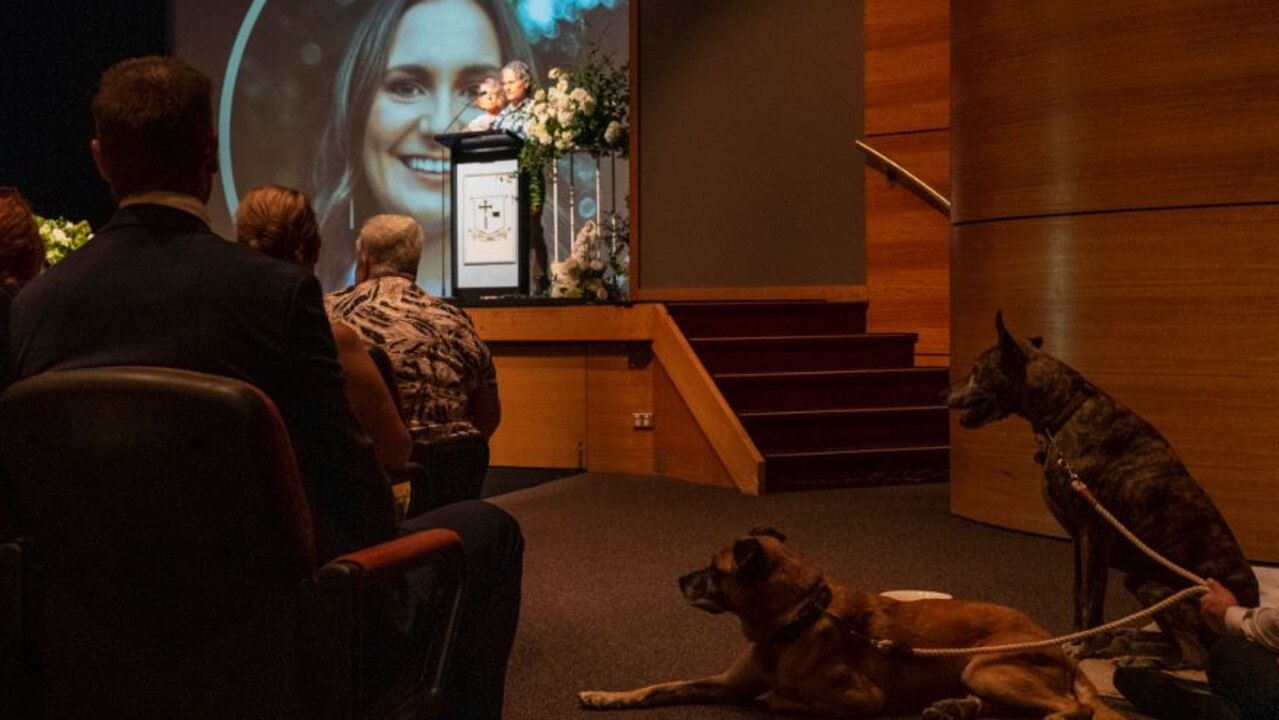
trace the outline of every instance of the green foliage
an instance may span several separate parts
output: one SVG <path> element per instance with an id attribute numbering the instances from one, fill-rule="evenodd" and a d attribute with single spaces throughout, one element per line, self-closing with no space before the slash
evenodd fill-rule
<path id="1" fill-rule="evenodd" d="M 72 222 L 62 217 L 54 218 L 46 218 L 34 216 L 45 247 L 47 265 L 51 266 L 59 262 L 72 252 L 88 242 L 94 236 L 88 221 Z"/>
<path id="2" fill-rule="evenodd" d="M 535 210 L 544 203 L 544 180 L 546 169 L 567 151 L 584 150 L 595 156 L 617 153 L 625 157 L 629 148 L 629 76 L 626 64 L 619 65 L 595 44 L 587 49 L 582 64 L 566 69 L 554 68 L 548 73 L 550 87 L 535 89 L 528 108 L 527 138 L 520 155 L 520 165 L 529 179 L 530 201 Z"/>

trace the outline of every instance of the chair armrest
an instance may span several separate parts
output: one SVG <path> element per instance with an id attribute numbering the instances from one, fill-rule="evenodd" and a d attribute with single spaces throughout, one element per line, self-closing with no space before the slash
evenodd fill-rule
<path id="1" fill-rule="evenodd" d="M 365 584 L 375 584 L 415 568 L 452 559 L 462 560 L 461 538 L 454 531 L 443 529 L 432 529 L 415 533 L 337 557 L 320 569 L 318 576 L 322 583 L 334 570 L 344 576 L 355 573 L 361 575 Z"/>
<path id="2" fill-rule="evenodd" d="M 367 588 L 399 580 L 405 572 L 430 564 L 440 569 L 437 579 L 444 598 L 439 617 L 431 631 L 430 652 L 414 674 L 420 687 L 416 694 L 434 711 L 426 716 L 436 718 L 460 621 L 462 596 L 465 590 L 465 561 L 459 535 L 450 529 L 430 529 L 340 556 L 325 564 L 304 587 L 305 625 L 303 652 L 309 663 L 302 670 L 312 691 L 305 700 L 307 716 L 321 719 L 362 717 L 360 684 L 362 680 Z"/>

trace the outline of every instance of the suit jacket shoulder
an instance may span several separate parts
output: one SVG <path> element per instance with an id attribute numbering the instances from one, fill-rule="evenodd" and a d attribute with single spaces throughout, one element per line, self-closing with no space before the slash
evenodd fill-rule
<path id="1" fill-rule="evenodd" d="M 15 368 L 20 378 L 48 370 L 119 365 L 150 365 L 182 368 L 241 379 L 262 389 L 276 404 L 287 422 L 312 507 L 333 535 L 333 548 L 346 549 L 389 537 L 393 528 L 393 507 L 383 474 L 376 464 L 369 441 L 352 418 L 343 391 L 343 379 L 317 279 L 299 268 L 219 237 L 195 216 L 163 206 L 137 205 L 121 209 L 92 240 L 28 286 L 14 300 L 12 316 Z"/>

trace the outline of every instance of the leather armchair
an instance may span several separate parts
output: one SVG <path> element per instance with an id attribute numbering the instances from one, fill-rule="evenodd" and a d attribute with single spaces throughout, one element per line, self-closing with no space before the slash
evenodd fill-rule
<path id="1" fill-rule="evenodd" d="M 464 578 L 463 556 L 457 535 L 444 529 L 413 534 L 318 564 L 312 521 L 285 427 L 271 399 L 249 384 L 222 377 L 164 368 L 100 368 L 49 373 L 14 384 L 0 400 L 0 626 L 0 718 L 304 718 L 437 717 L 454 639 Z M 391 630 L 403 571 L 431 564 L 441 592 L 424 637 L 408 638 Z M 376 687 L 366 681 L 369 662 L 385 660 L 401 650 L 408 657 L 393 680 Z"/>

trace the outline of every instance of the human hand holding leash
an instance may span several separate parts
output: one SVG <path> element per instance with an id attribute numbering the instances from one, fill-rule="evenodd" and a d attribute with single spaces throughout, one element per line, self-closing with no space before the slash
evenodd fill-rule
<path id="1" fill-rule="evenodd" d="M 1200 597 L 1200 610 L 1206 624 L 1215 632 L 1219 634 L 1225 634 L 1225 613 L 1231 607 L 1239 605 L 1239 602 L 1234 594 L 1214 579 L 1209 578 L 1204 581 L 1210 591 Z"/>

